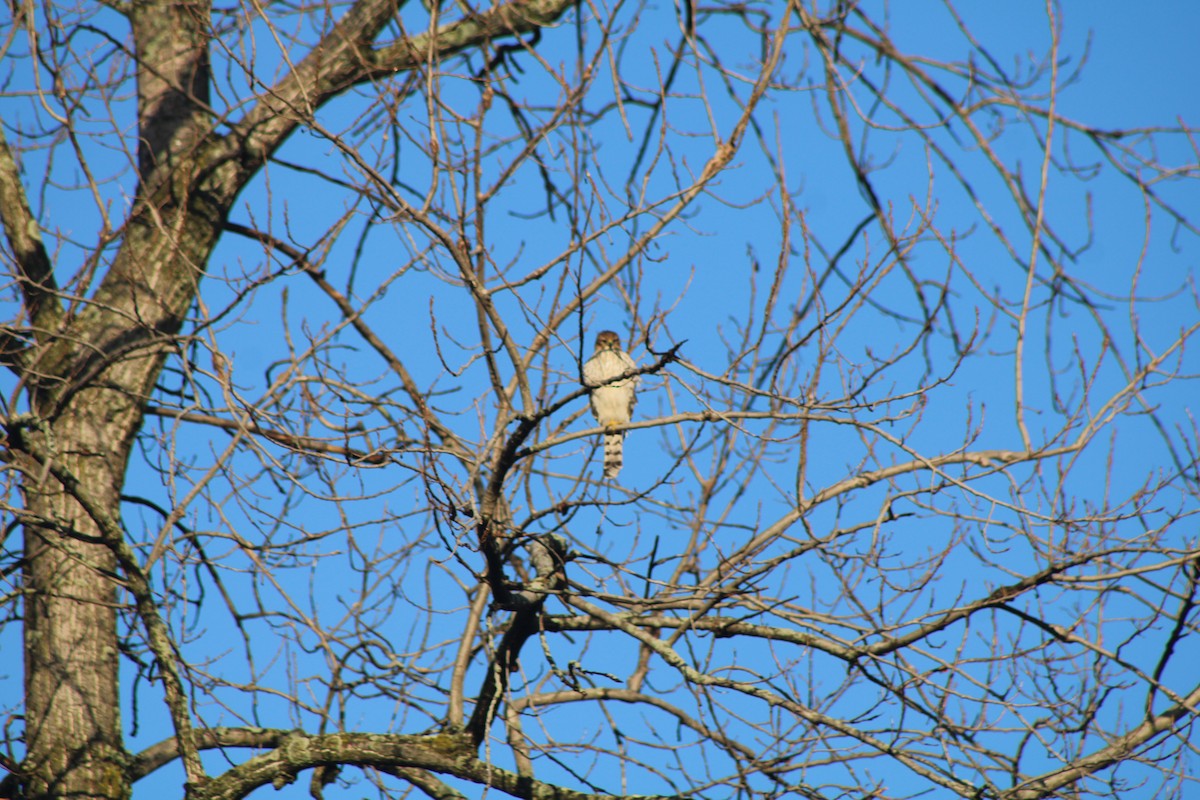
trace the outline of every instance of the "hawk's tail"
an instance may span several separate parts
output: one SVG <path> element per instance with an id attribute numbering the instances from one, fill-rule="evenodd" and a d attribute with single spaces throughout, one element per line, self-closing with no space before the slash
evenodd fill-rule
<path id="1" fill-rule="evenodd" d="M 604 434 L 604 477 L 611 480 L 617 476 L 623 464 L 623 444 L 624 432 Z"/>

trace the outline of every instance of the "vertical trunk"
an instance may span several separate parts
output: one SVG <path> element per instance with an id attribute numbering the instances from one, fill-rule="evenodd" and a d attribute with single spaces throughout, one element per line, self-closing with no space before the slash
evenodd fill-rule
<path id="1" fill-rule="evenodd" d="M 100 530 L 60 484 L 43 471 L 40 481 L 34 464 L 24 484 L 26 508 L 31 518 L 45 524 L 25 524 L 25 584 L 29 592 L 25 603 L 26 791 L 28 798 L 68 797 L 83 800 L 120 800 L 130 796 L 121 735 L 118 670 L 115 562 L 110 548 L 98 541 Z M 102 421 L 70 412 L 63 415 L 48 433 L 29 432 L 31 452 L 51 455 L 54 468 L 73 474 L 97 502 L 111 508 L 119 501 L 115 467 L 124 462 L 124 456 L 106 450 L 120 445 L 105 441 Z"/>
<path id="2" fill-rule="evenodd" d="M 36 456 L 25 474 L 25 581 L 26 795 L 31 798 L 118 800 L 131 796 L 120 726 L 117 611 L 119 577 L 114 555 L 101 530 L 45 464 L 70 475 L 81 496 L 113 518 L 119 518 L 120 493 L 132 441 L 141 423 L 142 409 L 162 366 L 166 346 L 180 326 L 215 241 L 229 197 L 221 198 L 216 206 L 193 193 L 197 176 L 196 147 L 209 132 L 207 40 L 210 34 L 209 5 L 203 0 L 136 0 L 128 6 L 138 61 L 138 90 L 140 206 L 128 224 L 121 250 L 89 304 L 62 335 L 43 343 L 46 356 L 31 372 L 33 410 L 44 427 L 28 431 L 28 451 Z"/>

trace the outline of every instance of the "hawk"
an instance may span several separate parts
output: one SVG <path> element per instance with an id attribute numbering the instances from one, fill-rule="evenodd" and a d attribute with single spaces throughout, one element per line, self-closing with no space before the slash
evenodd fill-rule
<path id="1" fill-rule="evenodd" d="M 613 426 L 630 422 L 636 400 L 635 391 L 638 380 L 636 376 L 618 380 L 613 379 L 636 368 L 636 364 L 628 354 L 622 350 L 618 334 L 608 329 L 596 335 L 594 355 L 584 364 L 583 373 L 586 387 L 591 388 L 590 401 L 592 412 L 601 426 L 607 429 Z M 623 464 L 623 445 L 624 431 L 604 433 L 604 478 L 615 479 Z"/>

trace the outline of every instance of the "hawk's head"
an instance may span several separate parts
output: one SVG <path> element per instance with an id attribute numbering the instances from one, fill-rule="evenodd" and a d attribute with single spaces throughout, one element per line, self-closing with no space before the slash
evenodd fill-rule
<path id="1" fill-rule="evenodd" d="M 621 347 L 620 338 L 616 332 L 610 330 L 606 330 L 598 333 L 595 340 L 595 352 L 607 351 L 620 351 Z"/>

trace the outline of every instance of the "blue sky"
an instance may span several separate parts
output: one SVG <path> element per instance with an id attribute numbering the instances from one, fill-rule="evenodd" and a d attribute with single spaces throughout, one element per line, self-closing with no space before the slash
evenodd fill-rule
<path id="1" fill-rule="evenodd" d="M 261 479 L 235 498 L 233 477 L 214 480 L 213 502 L 186 515 L 187 526 L 210 533 L 209 556 L 225 563 L 238 604 L 259 592 L 282 621 L 316 630 L 352 630 L 346 608 L 403 595 L 410 614 L 367 614 L 368 627 L 398 655 L 429 630 L 450 642 L 461 624 L 470 553 L 432 535 L 416 536 L 411 510 L 428 502 L 411 460 L 380 470 L 295 459 L 269 445 L 234 461 L 246 476 L 286 461 L 288 481 Z M 435 403 L 463 438 L 486 439 L 497 410 L 486 392 L 474 310 L 440 258 L 423 253 L 423 233 L 401 220 L 371 219 L 361 197 L 277 162 L 245 192 L 231 218 L 324 251 L 323 233 L 345 214 L 350 232 L 331 244 L 323 268 L 359 304 L 376 297 L 363 316 L 406 361 L 418 384 L 441 392 Z M 549 398 L 574 390 L 578 358 L 599 328 L 653 333 L 659 349 L 686 338 L 683 356 L 700 370 L 720 375 L 730 364 L 726 344 L 749 313 L 759 315 L 781 253 L 780 225 L 763 152 L 751 136 L 729 172 L 627 270 L 586 308 L 582 344 L 568 323 L 538 372 Z M 1024 276 L 986 231 L 953 178 L 912 135 L 875 129 L 869 147 L 884 169 L 873 177 L 882 202 L 906 230 L 922 209 L 958 238 L 958 264 L 928 239 L 911 253 L 912 262 L 931 282 L 970 267 L 980 284 L 952 281 L 960 337 L 978 327 L 988 346 L 953 372 L 949 329 L 863 396 L 870 419 L 911 407 L 885 398 L 915 390 L 929 373 L 945 378 L 946 391 L 929 392 L 922 415 L 878 424 L 922 453 L 950 453 L 979 425 L 978 448 L 1014 448 L 1012 336 L 980 296 L 1000 287 L 1010 298 Z M 1061 114 L 1100 127 L 1196 124 L 1200 106 L 1192 54 L 1200 7 L 1178 1 L 1133 12 L 1118 2 L 1066 3 L 1060 77 L 1076 69 L 1090 30 L 1090 52 L 1080 80 L 1057 96 Z M 358 339 L 306 276 L 293 274 L 266 284 L 210 332 L 232 363 L 236 391 L 267 414 L 263 396 L 288 349 L 321 339 L 328 347 L 289 392 L 313 391 L 309 409 L 317 431 L 331 430 L 320 414 L 359 408 L 373 395 L 397 398 L 394 378 Z M 849 616 L 844 585 L 855 582 L 861 598 L 891 596 L 865 563 L 871 553 L 918 571 L 948 548 L 953 551 L 926 601 L 936 610 L 1035 564 L 1040 556 L 1015 533 L 1004 510 L 965 490 L 952 503 L 979 516 L 975 528 L 940 526 L 919 515 L 888 526 L 883 547 L 868 537 L 848 543 L 845 558 L 774 576 L 773 590 L 842 619 L 829 627 L 846 637 L 870 615 Z M 1154 210 L 1146 240 L 1143 199 L 1109 169 L 1089 182 L 1051 176 L 1047 197 L 1050 225 L 1078 255 L 1071 268 L 1099 296 L 1127 294 L 1135 272 L 1142 298 L 1176 292 L 1196 275 L 1196 241 Z M 812 115 L 813 86 L 770 99 L 761 115 L 764 145 L 779 157 L 810 238 L 793 240 L 776 315 L 781 326 L 813 291 L 811 277 L 869 213 L 840 148 Z M 199 611 L 176 602 L 169 621 L 193 637 L 186 652 L 223 680 L 248 683 L 242 648 L 257 652 L 257 682 L 297 682 L 318 706 L 326 665 L 312 630 L 290 642 L 256 621 L 244 643 L 220 602 Z M 646 503 L 580 511 L 568 528 L 579 550 L 641 565 L 686 540 L 687 531 L 665 506 L 695 504 L 700 486 L 684 467 Z M 487 247 L 497 270 L 511 263 L 516 278 L 555 257 L 572 238 L 564 208 L 554 220 L 536 216 L 546 205 L 541 172 L 523 168 L 487 218 Z M 1111 447 L 1073 471 L 1063 484 L 1084 503 L 1118 495 L 1172 469 L 1163 438 L 1147 415 L 1123 419 Z M 1036 441 L 1059 425 L 1045 363 L 1069 368 L 1076 348 L 1095 361 L 1102 340 L 1087 309 L 1065 302 L 1031 318 L 1030 423 Z M 616 227 L 548 278 L 495 296 L 517 339 L 527 344 L 562 292 L 620 256 L 647 221 Z M 976 36 L 1010 75 L 1022 75 L 1046 54 L 1050 39 L 1043 3 L 969 4 L 964 13 Z M 742 500 L 732 485 L 717 495 L 733 509 L 726 528 L 712 524 L 705 560 L 733 550 L 788 509 L 797 465 L 782 445 Z M 160 474 L 146 465 L 168 463 L 151 443 L 130 484 L 169 508 L 216 459 L 229 438 L 206 427 L 155 423 L 148 428 L 185 455 Z M 866 444 L 857 430 L 833 424 L 813 428 L 809 495 L 857 472 L 909 457 L 899 445 Z M 589 131 L 593 170 L 577 169 L 570 159 L 571 130 L 550 136 L 542 164 L 562 185 L 585 177 L 620 181 L 640 144 L 611 114 Z M 1119 298 L 1102 306 L 1130 363 L 1165 345 L 1195 318 L 1195 300 L 1186 289 L 1136 315 L 1136 330 Z M 939 2 L 892 3 L 892 35 L 899 46 L 934 57 L 961 58 L 965 50 Z M 698 170 L 713 148 L 702 103 L 682 100 L 669 108 L 674 160 L 646 183 L 650 197 L 669 191 L 673 177 Z M 230 234 L 217 250 L 201 295 L 209 313 L 221 309 L 255 277 L 274 269 L 258 246 Z M 571 481 L 598 467 L 590 442 L 576 440 L 550 451 L 544 480 L 512 495 L 517 518 L 556 497 L 579 497 Z M 314 719 L 264 691 L 253 708 L 233 688 L 201 702 L 204 723 L 312 728 Z M 838 348 L 847 365 L 862 365 L 910 341 L 912 321 L 865 312 L 846 316 Z M 848 717 L 875 703 L 869 690 L 843 687 L 846 672 L 833 661 L 810 655 L 807 669 L 786 671 L 793 691 Z M 686 426 L 632 431 L 622 485 L 647 490 L 673 464 L 667 450 L 680 431 L 707 439 L 715 432 Z M 977 148 L 941 139 L 1025 259 L 1032 246 Z M 48 229 L 86 244 L 99 224 L 89 194 L 67 187 L 38 194 Z M 719 391 L 693 371 L 645 378 L 637 418 L 648 419 L 701 405 L 688 391 Z M 627 43 L 637 82 L 653 89 L 674 11 L 650 6 Z M 352 702 L 344 719 L 348 730 L 418 732 L 434 722 L 398 699 Z M 352 160 L 316 131 L 304 129 L 278 155 L 346 181 L 361 179 Z M 365 90 L 329 104 L 318 117 L 324 127 L 361 143 L 366 158 L 394 146 L 381 136 L 355 137 L 362 112 L 379 110 L 374 93 Z M 319 536 L 292 569 L 254 577 L 232 534 L 257 542 Z M 558 667 L 574 659 L 597 672 L 626 673 L 636 650 L 581 636 L 552 645 Z M 880 507 L 882 487 L 815 510 L 806 522 L 814 531 L 861 523 Z M 1042 155 L 1030 130 L 1016 128 L 997 140 L 996 151 L 1035 188 Z M 1160 150 L 1163 161 L 1192 164 L 1192 181 L 1162 181 L 1154 189 L 1186 212 L 1196 207 L 1195 152 L 1178 136 Z M 585 729 L 610 745 L 609 721 L 568 706 L 542 716 L 547 739 Z M 1192 381 L 1147 393 L 1162 418 L 1186 431 L 1196 386 Z M 141 683 L 138 747 L 167 736 L 157 688 Z M 645 769 L 623 774 L 605 761 L 594 772 L 608 790 L 661 791 L 667 785 Z M 881 278 L 875 297 L 909 316 L 917 310 L 909 282 L 898 270 Z M 569 72 L 576 39 L 570 24 L 546 33 L 540 54 Z M 992 495 L 1051 513 L 1060 498 L 1030 496 L 998 477 L 976 483 Z M 424 186 L 428 161 L 411 142 L 401 142 L 398 171 L 405 185 Z M 766 644 L 715 652 L 731 672 L 777 656 Z M 162 523 L 155 513 L 129 505 L 125 516 L 134 540 L 147 546 Z M 479 102 L 471 82 L 447 78 L 440 100 L 465 112 Z M 173 568 L 155 573 L 160 585 L 193 597 L 202 573 Z M 1099 163 L 1097 152 L 1060 128 L 1054 156 Z M 426 141 L 426 110 L 413 103 L 397 110 L 404 134 Z M 1110 356 L 1090 376 L 1100 397 L 1122 385 L 1122 371 Z M 738 42 L 719 41 L 730 64 L 752 65 L 758 43 L 744 34 Z M 620 192 L 603 190 L 584 216 L 592 226 L 621 208 Z M 534 98 L 553 84 L 529 62 L 512 87 Z M 570 432 L 592 427 L 582 399 L 551 422 Z M 136 789 L 135 798 L 173 792 L 179 773 L 171 768 Z M 732 105 L 706 72 L 718 129 L 728 133 Z M 579 568 L 609 590 L 628 578 L 597 560 Z M 850 245 L 846 268 L 879 255 L 878 235 Z M 821 387 L 830 398 L 861 376 L 831 368 Z M 10 672 L 0 685 L 4 707 L 18 704 L 20 676 Z M 30 111 L 21 99 L 2 98 L 0 115 L 28 120 Z M 103 188 L 118 208 L 131 190 L 127 175 Z M 891 763 L 878 766 L 898 792 L 912 777 Z M 321 477 L 337 474 L 336 491 L 366 497 L 342 507 Z M 663 721 L 613 712 L 632 732 Z M 1055 620 L 1090 610 L 1046 599 Z M 823 288 L 827 307 L 848 297 L 834 278 Z M 789 367 L 800 375 L 813 368 L 811 349 L 803 349 Z M 1156 506 L 1141 517 L 1151 528 L 1177 509 Z M 1067 371 L 1057 377 L 1067 397 L 1085 378 Z M 548 665 L 530 652 L 528 676 L 546 677 Z M 752 701 L 730 698 L 736 714 L 762 714 Z M 439 669 L 452 651 L 448 645 L 420 665 Z M 84 249 L 66 242 L 62 262 L 76 265 Z M 394 572 L 362 573 L 369 553 Z M 1188 351 L 1180 371 L 1195 376 L 1200 365 Z M 1173 499 L 1187 515 L 1196 512 L 1195 496 Z M 796 47 L 784 68 L 799 72 L 804 60 Z M 79 180 L 65 161 L 56 175 L 66 184 Z M 278 796 L 306 797 L 305 779 Z M 40 154 L 29 154 L 26 173 L 38 175 Z M 910 624 L 920 614 L 870 623 Z M 552 765 L 541 765 L 552 778 L 572 780 Z M 350 377 L 342 387 L 329 382 L 338 369 Z M 653 357 L 638 345 L 631 352 L 643 364 Z M 540 517 L 535 530 L 550 529 L 555 518 Z M 201 347 L 194 367 L 211 368 Z M 449 481 L 468 481 L 448 464 Z M 469 134 L 450 125 L 440 135 Z M 9 626 L 3 649 L 16 644 Z"/>

